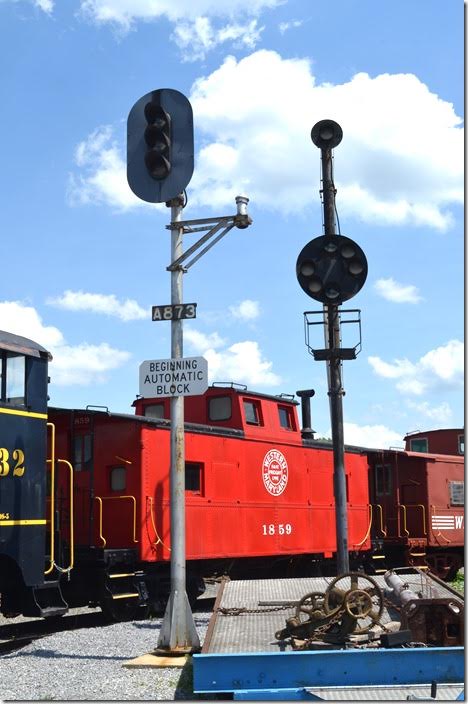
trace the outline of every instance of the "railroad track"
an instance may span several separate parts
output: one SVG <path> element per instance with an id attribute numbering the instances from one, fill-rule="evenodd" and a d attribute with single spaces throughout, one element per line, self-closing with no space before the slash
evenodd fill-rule
<path id="1" fill-rule="evenodd" d="M 92 612 L 70 613 L 60 617 L 46 619 L 34 618 L 17 622 L 0 619 L 0 656 L 22 648 L 34 641 L 55 633 L 86 628 L 91 628 L 109 625 L 109 621 L 101 611 Z"/>

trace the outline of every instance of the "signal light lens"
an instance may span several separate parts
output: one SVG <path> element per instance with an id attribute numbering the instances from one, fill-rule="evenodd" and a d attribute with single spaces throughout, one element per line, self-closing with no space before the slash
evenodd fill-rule
<path id="1" fill-rule="evenodd" d="M 329 140 L 333 137 L 334 133 L 332 129 L 328 126 L 326 126 L 322 129 L 321 129 L 319 133 L 322 140 Z"/>
<path id="2" fill-rule="evenodd" d="M 320 121 L 313 126 L 311 133 L 311 139 L 316 146 L 322 149 L 332 148 L 337 146 L 341 142 L 343 135 L 342 129 L 340 125 L 332 120 L 325 119 Z"/>
<path id="3" fill-rule="evenodd" d="M 333 254 L 337 251 L 338 247 L 334 242 L 327 242 L 324 247 L 324 250 L 329 254 Z"/>
<path id="4" fill-rule="evenodd" d="M 300 271 L 303 276 L 310 276 L 314 274 L 315 270 L 315 266 L 313 262 L 311 261 L 306 261 L 302 263 L 300 267 Z"/>
<path id="5" fill-rule="evenodd" d="M 308 283 L 307 286 L 311 293 L 317 293 L 322 289 L 323 285 L 321 280 L 317 277 L 313 277 Z"/>
<path id="6" fill-rule="evenodd" d="M 353 259 L 349 264 L 348 269 L 351 274 L 356 276 L 361 274 L 363 272 L 364 268 L 363 263 L 357 259 Z"/>
<path id="7" fill-rule="evenodd" d="M 340 291 L 338 287 L 333 284 L 326 288 L 325 293 L 326 297 L 331 300 L 335 300 L 339 297 L 341 292 Z"/>
<path id="8" fill-rule="evenodd" d="M 153 179 L 160 180 L 166 178 L 170 171 L 170 164 L 167 159 L 155 150 L 152 150 L 145 155 L 145 165 Z"/>
<path id="9" fill-rule="evenodd" d="M 355 254 L 356 253 L 354 248 L 350 245 L 346 245 L 342 247 L 341 252 L 341 256 L 346 259 L 351 259 Z"/>

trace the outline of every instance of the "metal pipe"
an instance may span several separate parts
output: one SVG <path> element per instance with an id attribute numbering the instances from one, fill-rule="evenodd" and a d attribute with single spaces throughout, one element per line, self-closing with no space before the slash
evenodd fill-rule
<path id="1" fill-rule="evenodd" d="M 349 572 L 348 532 L 347 511 L 346 480 L 344 458 L 344 437 L 342 397 L 344 393 L 341 378 L 341 362 L 338 354 L 332 354 L 340 349 L 340 329 L 339 310 L 337 305 L 324 305 L 324 317 L 327 328 L 327 346 L 332 352 L 327 363 L 329 389 L 332 441 L 333 445 L 334 467 L 333 481 L 334 485 L 336 534 L 337 550 L 337 574 Z M 321 149 L 322 163 L 322 176 L 324 223 L 325 235 L 337 235 L 335 220 L 335 191 L 332 175 L 332 149 L 327 147 Z"/>
<path id="2" fill-rule="evenodd" d="M 184 425 L 184 397 L 180 395 L 170 398 L 171 417 L 170 438 L 171 464 L 170 471 L 170 524 L 171 546 L 171 590 L 159 636 L 158 649 L 175 653 L 188 652 L 199 649 L 200 645 L 186 591 L 185 501 L 185 448 Z M 183 321 L 171 319 L 171 358 L 180 360 L 183 356 Z M 183 269 L 179 266 L 171 271 L 171 305 L 178 305 L 183 303 L 182 289 Z M 183 228 L 171 228 L 171 263 L 183 254 Z M 181 197 L 171 200 L 171 223 L 180 222 L 183 207 Z"/>
<path id="3" fill-rule="evenodd" d="M 402 605 L 419 598 L 417 594 L 409 588 L 409 585 L 402 580 L 396 573 L 391 570 L 384 574 L 384 578 L 387 584 L 399 601 Z"/>
<path id="4" fill-rule="evenodd" d="M 296 391 L 297 396 L 301 399 L 301 404 L 302 426 L 301 434 L 303 438 L 307 438 L 314 439 L 314 432 L 311 423 L 311 407 L 310 400 L 315 394 L 315 390 L 310 389 L 308 390 L 300 390 Z"/>

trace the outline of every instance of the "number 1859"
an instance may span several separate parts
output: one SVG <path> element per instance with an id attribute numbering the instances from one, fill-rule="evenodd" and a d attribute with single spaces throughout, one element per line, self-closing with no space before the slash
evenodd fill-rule
<path id="1" fill-rule="evenodd" d="M 292 528 L 291 524 L 288 523 L 284 524 L 262 524 L 262 535 L 290 535 L 292 532 Z"/>

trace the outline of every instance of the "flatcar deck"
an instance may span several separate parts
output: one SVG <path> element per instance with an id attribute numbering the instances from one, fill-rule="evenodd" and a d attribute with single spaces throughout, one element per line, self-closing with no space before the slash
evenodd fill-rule
<path id="1" fill-rule="evenodd" d="M 340 699 L 344 700 L 383 699 L 405 699 L 407 694 L 422 696 L 429 694 L 431 682 L 437 681 L 439 698 L 454 700 L 463 688 L 463 648 L 425 648 L 292 651 L 291 647 L 276 640 L 275 633 L 285 627 L 285 620 L 295 613 L 296 604 L 309 592 L 325 592 L 332 578 L 310 578 L 226 581 L 221 584 L 201 655 L 194 655 L 194 689 L 198 692 L 231 692 L 236 699 Z M 454 592 L 430 576 L 422 573 L 399 573 L 415 592 L 422 592 L 425 598 L 441 598 L 454 597 Z M 399 612 L 386 602 L 380 623 L 399 620 Z M 383 590 L 387 586 L 383 576 L 372 577 Z"/>
<path id="2" fill-rule="evenodd" d="M 294 615 L 297 602 L 305 595 L 312 592 L 324 592 L 333 578 L 317 577 L 308 578 L 225 581 L 221 585 L 207 636 L 202 653 L 280 652 L 281 648 L 274 636 L 275 632 L 284 628 L 286 619 Z M 446 598 L 453 596 L 453 592 L 431 576 L 419 573 L 399 573 L 414 591 L 424 593 L 425 597 Z M 381 623 L 399 620 L 399 612 L 385 603 Z M 382 575 L 372 576 L 382 590 L 388 587 Z M 239 609 L 239 615 L 223 615 L 220 609 L 232 610 Z M 291 604 L 290 609 L 284 606 L 287 602 Z"/>

